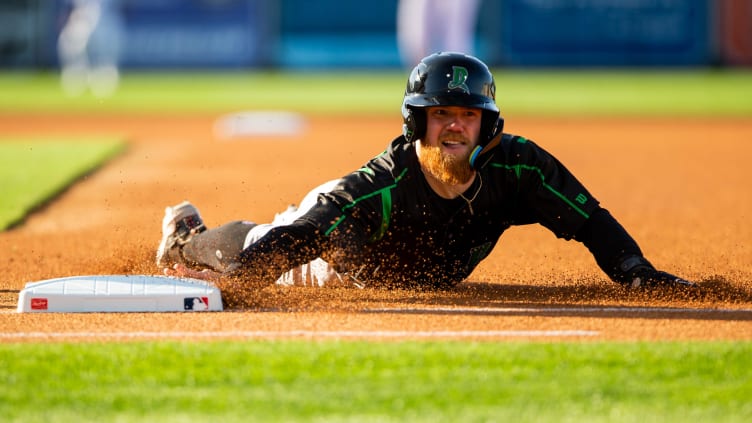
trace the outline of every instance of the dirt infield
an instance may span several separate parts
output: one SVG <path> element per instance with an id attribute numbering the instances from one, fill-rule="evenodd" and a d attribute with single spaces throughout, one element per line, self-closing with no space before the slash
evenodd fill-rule
<path id="1" fill-rule="evenodd" d="M 752 190 L 746 185 L 752 156 L 752 120 L 644 119 L 539 119 L 507 117 L 507 131 L 530 137 L 560 158 L 636 238 L 651 261 L 660 268 L 700 282 L 696 292 L 627 291 L 607 280 L 583 245 L 559 240 L 539 226 L 512 228 L 470 278 L 453 291 L 431 292 L 271 287 L 249 295 L 229 313 L 15 314 L 18 292 L 26 282 L 65 276 L 91 274 L 152 274 L 158 272 L 153 263 L 164 207 L 188 198 L 199 207 L 209 227 L 240 218 L 264 222 L 299 198 L 315 183 L 345 174 L 380 152 L 401 128 L 399 118 L 308 118 L 306 132 L 298 136 L 221 140 L 212 133 L 216 116 L 169 117 L 1 116 L 2 135 L 119 135 L 129 140 L 128 152 L 81 181 L 16 228 L 0 234 L 3 276 L 0 281 L 0 342 L 118 339 L 304 338 L 610 340 L 657 340 L 752 339 Z"/>

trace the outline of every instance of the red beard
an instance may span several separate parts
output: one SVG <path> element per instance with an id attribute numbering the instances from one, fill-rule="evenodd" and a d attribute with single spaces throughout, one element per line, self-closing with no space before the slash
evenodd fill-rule
<path id="1" fill-rule="evenodd" d="M 447 154 L 442 152 L 440 147 L 435 147 L 422 143 L 419 160 L 423 168 L 427 171 L 434 177 L 444 183 L 455 185 L 462 184 L 468 182 L 473 175 L 473 170 L 469 163 L 469 155 L 465 155 L 459 156 Z"/>

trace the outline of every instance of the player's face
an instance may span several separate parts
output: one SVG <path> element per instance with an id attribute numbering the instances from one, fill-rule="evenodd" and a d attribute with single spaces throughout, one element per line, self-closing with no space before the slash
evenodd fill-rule
<path id="1" fill-rule="evenodd" d="M 482 114 L 481 109 L 453 106 L 436 106 L 426 108 L 427 122 L 426 134 L 418 147 L 418 157 L 424 170 L 443 182 L 451 184 L 462 184 L 470 180 L 473 174 L 473 170 L 469 162 L 469 157 L 479 138 Z"/>
<path id="2" fill-rule="evenodd" d="M 426 108 L 427 122 L 426 133 L 424 142 L 429 146 L 437 147 L 446 154 L 468 158 L 473 149 L 477 144 L 480 132 L 482 113 L 482 109 L 456 106 L 435 106 Z"/>

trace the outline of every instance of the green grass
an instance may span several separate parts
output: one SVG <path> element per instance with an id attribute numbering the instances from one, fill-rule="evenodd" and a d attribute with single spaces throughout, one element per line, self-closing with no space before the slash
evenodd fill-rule
<path id="1" fill-rule="evenodd" d="M 5 421 L 267 421 L 413 421 L 436 422 L 473 421 L 556 422 L 641 422 L 693 421 L 740 422 L 752 420 L 752 379 L 748 369 L 752 343 L 514 343 L 406 342 L 402 343 L 272 341 L 189 343 L 176 342 L 95 344 L 0 344 L 0 413 Z"/>
<path id="2" fill-rule="evenodd" d="M 123 150 L 125 146 L 124 142 L 107 139 L 98 139 L 78 140 L 68 139 L 22 140 L 0 139 L 0 207 L 0 231 L 21 221 L 29 211 L 43 204 L 75 181 L 93 170 L 109 158 Z"/>
<path id="3" fill-rule="evenodd" d="M 752 382 L 748 368 L 752 343 L 596 343 L 588 344 L 417 342 L 255 342 L 46 343 L 0 344 L 0 421 L 385 421 L 644 422 L 691 421 L 736 422 L 752 421 Z M 66 97 L 59 88 L 56 74 L 45 73 L 0 73 L 0 115 L 19 113 L 217 113 L 246 109 L 276 109 L 315 113 L 369 113 L 398 116 L 407 73 L 391 72 L 290 74 L 256 72 L 215 74 L 177 73 L 126 74 L 120 90 L 112 98 Z M 496 74 L 498 103 L 506 116 L 752 116 L 752 70 L 612 71 L 498 70 Z M 115 140 L 17 140 L 0 140 L 0 231 L 125 147 Z"/>
<path id="4" fill-rule="evenodd" d="M 32 112 L 139 113 L 167 112 L 172 113 L 222 112 L 246 109 L 270 109 L 322 114 L 372 113 L 398 115 L 406 80 L 406 71 L 390 70 L 378 72 L 318 72 L 305 74 L 284 72 L 185 73 L 126 73 L 119 91 L 112 97 L 100 100 L 90 95 L 73 98 L 64 96 L 55 73 L 0 73 L 0 113 L 19 112 Z M 752 71 L 697 69 L 670 70 L 520 70 L 496 69 L 497 101 L 505 114 L 513 116 L 581 115 L 610 116 L 752 116 Z"/>

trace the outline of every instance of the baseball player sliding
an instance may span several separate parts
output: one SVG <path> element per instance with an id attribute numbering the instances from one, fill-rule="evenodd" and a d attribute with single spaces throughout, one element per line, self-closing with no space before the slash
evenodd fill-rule
<path id="1" fill-rule="evenodd" d="M 157 264 L 168 274 L 220 281 L 229 280 L 259 287 L 274 284 L 434 287 L 450 287 L 463 281 L 491 251 L 504 231 L 513 225 L 542 224 L 560 238 L 577 240 L 588 248 L 603 271 L 614 281 L 632 287 L 654 286 L 689 287 L 695 284 L 657 269 L 645 258 L 634 239 L 569 171 L 557 159 L 529 139 L 503 132 L 504 121 L 495 102 L 495 81 L 487 66 L 475 57 L 457 53 L 437 53 L 424 58 L 410 73 L 402 105 L 403 131 L 384 152 L 350 174 L 316 188 L 299 205 L 280 213 L 270 225 L 238 221 L 207 230 L 197 209 L 187 201 L 167 209 L 163 221 L 163 237 L 157 252 Z"/>

